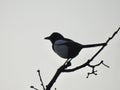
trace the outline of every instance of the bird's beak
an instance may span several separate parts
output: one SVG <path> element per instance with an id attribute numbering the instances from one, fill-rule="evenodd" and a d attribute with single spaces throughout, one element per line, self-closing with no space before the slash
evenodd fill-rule
<path id="1" fill-rule="evenodd" d="M 43 39 L 45 39 L 49 40 L 50 38 L 51 37 L 46 37 Z"/>

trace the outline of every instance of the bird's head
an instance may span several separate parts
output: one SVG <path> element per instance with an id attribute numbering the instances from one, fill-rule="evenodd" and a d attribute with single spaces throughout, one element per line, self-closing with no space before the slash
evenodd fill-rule
<path id="1" fill-rule="evenodd" d="M 53 43 L 57 40 L 65 38 L 60 34 L 61 33 L 55 32 L 53 33 L 49 36 L 44 38 L 47 40 L 49 40 Z"/>

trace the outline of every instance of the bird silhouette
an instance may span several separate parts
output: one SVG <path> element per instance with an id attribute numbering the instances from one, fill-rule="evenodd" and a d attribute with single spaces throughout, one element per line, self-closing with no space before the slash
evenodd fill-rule
<path id="1" fill-rule="evenodd" d="M 70 61 L 75 57 L 78 55 L 81 50 L 81 49 L 85 48 L 89 48 L 93 47 L 102 46 L 106 45 L 106 43 L 90 44 L 85 45 L 81 44 L 80 44 L 70 39 L 63 37 L 63 35 L 59 34 L 61 33 L 55 32 L 53 33 L 49 36 L 44 38 L 51 41 L 52 45 L 52 47 L 53 51 L 61 57 L 66 59 L 68 60 L 66 62 Z"/>

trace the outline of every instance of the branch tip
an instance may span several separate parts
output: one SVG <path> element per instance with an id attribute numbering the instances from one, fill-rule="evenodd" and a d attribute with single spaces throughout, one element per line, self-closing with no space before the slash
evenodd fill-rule
<path id="1" fill-rule="evenodd" d="M 43 87 L 43 90 L 45 90 L 45 87 L 41 76 L 40 71 L 39 69 L 37 70 L 40 82 L 41 82 L 41 86 Z"/>
<path id="2" fill-rule="evenodd" d="M 34 86 L 30 86 L 30 88 L 34 88 Z"/>
<path id="3" fill-rule="evenodd" d="M 103 61 L 102 63 L 105 67 L 110 68 L 110 66 L 106 65 Z"/>
<path id="4" fill-rule="evenodd" d="M 33 86 L 30 86 L 30 88 L 34 89 L 35 90 L 39 90 Z"/>
<path id="5" fill-rule="evenodd" d="M 38 68 L 37 72 L 40 73 L 40 70 Z"/>

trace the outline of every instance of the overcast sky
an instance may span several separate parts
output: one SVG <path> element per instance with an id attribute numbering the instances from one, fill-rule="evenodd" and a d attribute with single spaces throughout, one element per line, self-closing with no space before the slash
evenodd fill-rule
<path id="1" fill-rule="evenodd" d="M 42 90 L 36 70 L 39 69 L 41 70 L 41 74 L 45 85 L 47 85 L 55 73 L 58 68 L 66 61 L 61 58 L 52 51 L 51 44 L 49 41 L 44 40 L 44 37 L 49 36 L 53 32 L 58 32 L 62 34 L 66 37 L 83 44 L 104 42 L 117 30 L 120 25 L 120 0 L 0 0 L 0 90 L 31 90 L 30 86 L 33 85 Z M 109 69 L 103 66 L 102 65 L 96 68 L 99 71 L 97 76 L 92 75 L 86 80 L 86 74 L 92 70 L 89 68 L 84 68 L 75 72 L 69 73 L 62 73 L 53 87 L 52 90 L 56 87 L 59 90 L 120 90 L 120 60 L 120 31 L 115 37 L 115 38 L 111 40 L 107 47 L 95 58 L 93 64 L 100 62 L 102 60 L 111 67 Z M 94 55 L 97 50 L 99 50 L 99 48 L 83 49 L 77 57 L 73 59 L 72 64 L 72 68 L 83 63 L 93 55 Z"/>

